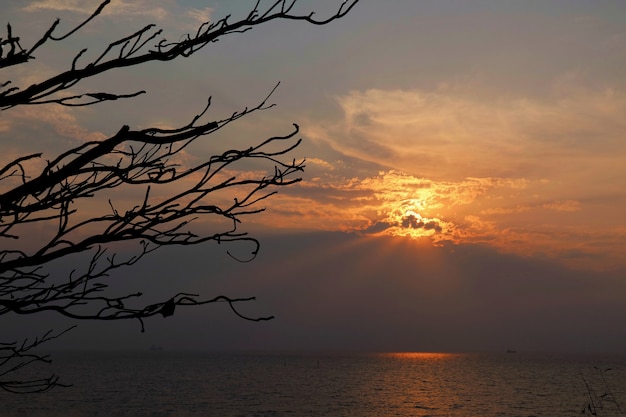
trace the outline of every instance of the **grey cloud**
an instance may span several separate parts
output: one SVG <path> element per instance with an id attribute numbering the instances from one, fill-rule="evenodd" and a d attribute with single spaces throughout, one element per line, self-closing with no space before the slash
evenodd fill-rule
<path id="1" fill-rule="evenodd" d="M 440 233 L 442 230 L 441 226 L 435 221 L 429 221 L 424 225 L 424 229 L 429 230 L 434 230 L 438 233 Z"/>
<path id="2" fill-rule="evenodd" d="M 440 224 L 436 221 L 432 220 L 425 222 L 413 215 L 409 215 L 404 217 L 401 224 L 403 228 L 422 229 L 429 230 L 433 230 L 438 233 L 442 232 L 442 228 Z"/>
<path id="3" fill-rule="evenodd" d="M 377 222 L 362 231 L 361 232 L 361 233 L 366 234 L 375 234 L 383 231 L 393 226 L 393 225 L 387 222 Z"/>

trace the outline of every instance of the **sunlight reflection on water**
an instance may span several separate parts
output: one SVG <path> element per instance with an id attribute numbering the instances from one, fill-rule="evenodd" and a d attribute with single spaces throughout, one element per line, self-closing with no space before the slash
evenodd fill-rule
<path id="1" fill-rule="evenodd" d="M 389 352 L 379 354 L 383 357 L 386 357 L 399 359 L 418 360 L 442 360 L 449 359 L 461 356 L 463 354 L 454 353 L 428 352 Z"/>
<path id="2" fill-rule="evenodd" d="M 72 388 L 56 390 L 48 394 L 32 396 L 0 396 L 0 416 L 76 416 L 146 416 L 157 417 L 218 416 L 472 416 L 579 416 L 586 399 L 582 374 L 599 390 L 598 381 L 592 379 L 593 366 L 612 367 L 606 376 L 618 398 L 623 399 L 626 391 L 626 357 L 554 355 L 414 353 L 360 354 L 228 354 L 158 352 L 57 354 L 55 365 L 62 376 L 76 385 Z"/>

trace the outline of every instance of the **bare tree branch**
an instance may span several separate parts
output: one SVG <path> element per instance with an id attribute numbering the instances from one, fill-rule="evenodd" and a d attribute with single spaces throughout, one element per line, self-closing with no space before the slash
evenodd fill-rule
<path id="1" fill-rule="evenodd" d="M 76 320 L 138 320 L 143 332 L 145 319 L 155 316 L 169 317 L 183 307 L 225 302 L 239 318 L 254 321 L 271 320 L 273 316 L 250 317 L 237 310 L 238 303 L 253 301 L 254 297 L 230 297 L 223 295 L 206 298 L 181 291 L 161 301 L 148 303 L 141 292 L 114 295 L 109 283 L 118 270 L 131 267 L 148 255 L 162 247 L 194 245 L 210 241 L 220 244 L 238 242 L 253 245 L 248 258 L 232 257 L 244 263 L 255 259 L 260 246 L 259 241 L 239 229 L 244 217 L 266 210 L 260 204 L 283 187 L 298 183 L 306 162 L 288 157 L 300 144 L 298 124 L 287 133 L 256 140 L 255 145 L 229 149 L 194 158 L 184 158 L 194 144 L 248 115 L 272 108 L 271 97 L 277 84 L 259 104 L 224 117 L 209 117 L 211 99 L 188 123 L 172 128 L 153 127 L 136 131 L 126 124 L 106 139 L 81 143 L 60 153 L 51 160 L 41 161 L 43 153 L 29 153 L 0 165 L 0 315 L 26 315 L 50 312 Z M 0 111 L 28 105 L 88 106 L 119 99 L 132 99 L 146 91 L 125 93 L 73 91 L 81 82 L 115 69 L 188 57 L 224 36 L 246 32 L 259 25 L 275 20 L 291 20 L 323 25 L 345 16 L 359 0 L 344 1 L 335 13 L 326 19 L 316 19 L 313 14 L 295 14 L 291 11 L 298 0 L 278 0 L 261 10 L 259 1 L 245 18 L 231 23 L 228 17 L 200 25 L 196 32 L 174 42 L 161 38 L 162 31 L 148 25 L 107 45 L 91 62 L 83 63 L 86 49 L 78 51 L 67 70 L 24 88 L 7 81 L 0 84 Z M 50 357 L 32 353 L 39 345 L 63 335 L 65 331 L 58 333 L 49 332 L 31 341 L 0 343 L 0 388 L 10 392 L 41 392 L 60 385 L 55 375 L 42 378 L 13 378 L 23 369 L 36 362 L 47 363 Z M 103 11 L 108 4 L 107 0 L 77 26 L 63 34 L 58 33 L 59 20 L 55 21 L 30 48 L 24 48 L 8 23 L 5 38 L 0 38 L 0 68 L 27 64 L 42 49 L 76 34 Z M 54 263 L 71 258 L 81 260 L 67 275 L 52 272 Z M 131 205 L 114 197 L 122 192 L 139 197 Z M 41 233 L 36 242 L 28 242 L 28 234 L 34 229 L 50 231 L 48 235 Z M 245 175 L 247 161 L 263 168 Z M 87 214 L 83 208 L 95 202 L 98 209 Z M 135 244 L 135 252 L 120 248 L 122 244 Z"/>
<path id="2" fill-rule="evenodd" d="M 45 363 L 51 363 L 50 355 L 43 355 L 32 352 L 33 349 L 44 343 L 57 338 L 74 328 L 75 325 L 63 331 L 55 334 L 50 330 L 42 336 L 31 341 L 27 340 L 21 342 L 0 343 L 0 389 L 13 393 L 35 393 L 48 391 L 52 388 L 60 386 L 69 386 L 59 382 L 59 378 L 55 373 L 44 378 L 6 379 L 6 377 L 17 373 L 28 366 L 38 362 Z"/>
<path id="3" fill-rule="evenodd" d="M 190 56 L 206 46 L 229 34 L 246 32 L 254 27 L 276 19 L 302 21 L 317 25 L 325 25 L 346 15 L 356 4 L 358 0 L 344 1 L 336 13 L 326 19 L 316 20 L 313 12 L 307 15 L 290 14 L 297 1 L 279 0 L 264 11 L 259 10 L 259 1 L 246 18 L 229 24 L 229 16 L 212 23 L 208 22 L 202 25 L 194 35 L 188 34 L 184 40 L 172 42 L 162 39 L 150 49 L 143 51 L 146 45 L 162 34 L 160 30 L 154 31 L 154 25 L 149 25 L 130 35 L 109 44 L 96 59 L 79 68 L 77 62 L 86 50 L 80 51 L 74 59 L 70 69 L 39 83 L 33 84 L 23 90 L 13 87 L 0 92 L 0 108 L 5 109 L 20 105 L 57 103 L 64 105 L 86 105 L 92 102 L 73 102 L 86 96 L 92 98 L 96 94 L 98 102 L 125 97 L 113 93 L 87 93 L 75 95 L 71 97 L 57 97 L 57 93 L 68 89 L 82 80 L 90 78 L 113 69 L 139 65 L 153 61 L 169 61 L 177 58 Z M 109 2 L 105 0 L 91 16 L 68 34 L 58 37 L 52 36 L 60 21 L 55 21 L 45 34 L 30 50 L 26 51 L 19 46 L 19 38 L 14 38 L 8 25 L 7 39 L 0 41 L 11 46 L 11 51 L 5 56 L 0 56 L 0 68 L 26 62 L 33 57 L 33 52 L 49 40 L 58 41 L 66 38 L 82 27 L 101 12 Z"/>

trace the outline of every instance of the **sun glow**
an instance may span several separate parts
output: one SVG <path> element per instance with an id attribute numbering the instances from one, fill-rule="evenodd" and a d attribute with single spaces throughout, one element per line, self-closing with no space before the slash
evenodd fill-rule
<path id="1" fill-rule="evenodd" d="M 623 265 L 623 250 L 624 234 L 618 230 L 594 232 L 590 227 L 572 226 L 574 221 L 584 221 L 583 214 L 587 208 L 580 201 L 561 197 L 549 198 L 557 184 L 547 180 L 536 180 L 504 178 L 466 178 L 454 180 L 437 180 L 415 176 L 409 173 L 392 170 L 379 172 L 375 175 L 363 178 L 337 176 L 333 173 L 321 173 L 312 180 L 298 185 L 288 192 L 273 197 L 269 213 L 275 214 L 271 224 L 308 230 L 340 231 L 344 233 L 375 237 L 391 237 L 439 246 L 450 244 L 473 244 L 488 245 L 500 251 L 528 256 L 538 253 L 549 254 L 570 264 L 587 267 L 594 263 L 603 268 Z M 590 243 L 590 236 L 594 236 L 594 242 Z"/>
<path id="2" fill-rule="evenodd" d="M 431 189 L 424 189 L 419 190 L 420 198 L 410 198 L 397 202 L 389 201 L 387 205 L 387 215 L 385 221 L 389 226 L 383 233 L 387 235 L 416 238 L 430 237 L 436 242 L 441 240 L 445 240 L 444 236 L 448 236 L 454 229 L 454 224 L 442 219 L 437 215 L 435 216 L 429 215 L 431 208 L 437 209 L 441 205 L 434 202 L 435 198 Z M 430 200 L 434 203 L 431 207 Z"/>

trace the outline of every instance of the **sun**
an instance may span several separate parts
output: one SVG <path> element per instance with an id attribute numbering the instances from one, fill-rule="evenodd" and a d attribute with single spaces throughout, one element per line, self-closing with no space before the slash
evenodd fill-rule
<path id="1" fill-rule="evenodd" d="M 429 215 L 429 210 L 427 199 L 421 198 L 410 198 L 388 205 L 388 213 L 385 221 L 390 227 L 383 232 L 388 235 L 413 238 L 417 239 L 427 237 L 431 238 L 436 242 L 447 239 L 443 238 L 452 231 L 454 227 L 452 223 L 444 220 L 437 216 Z"/>

